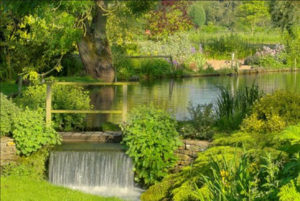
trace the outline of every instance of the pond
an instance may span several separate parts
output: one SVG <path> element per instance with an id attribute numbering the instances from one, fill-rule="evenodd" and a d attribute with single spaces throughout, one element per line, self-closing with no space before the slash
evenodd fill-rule
<path id="1" fill-rule="evenodd" d="M 280 89 L 290 90 L 300 92 L 300 72 L 281 72 L 279 73 L 267 73 L 246 75 L 232 76 L 202 77 L 157 80 L 155 81 L 142 83 L 135 85 L 128 86 L 128 111 L 130 112 L 134 108 L 141 105 L 147 105 L 151 104 L 167 110 L 173 114 L 178 120 L 182 120 L 188 117 L 187 107 L 191 104 L 207 104 L 215 102 L 219 94 L 219 86 L 229 87 L 233 91 L 240 87 L 250 86 L 254 83 L 258 85 L 261 89 L 267 93 Z M 121 87 L 90 87 L 92 104 L 95 106 L 94 109 L 122 109 L 122 91 Z M 104 121 L 110 121 L 116 123 L 121 122 L 121 115 L 96 115 L 88 115 L 87 119 L 88 127 L 91 128 L 96 128 Z"/>

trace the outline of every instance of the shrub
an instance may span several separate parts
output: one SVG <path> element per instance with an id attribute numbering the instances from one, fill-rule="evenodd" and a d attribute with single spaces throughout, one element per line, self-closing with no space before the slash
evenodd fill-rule
<path id="1" fill-rule="evenodd" d="M 217 116 L 217 121 L 216 123 L 218 128 L 222 130 L 231 130 L 238 129 L 241 123 L 244 118 L 250 111 L 253 104 L 257 100 L 262 96 L 262 92 L 259 90 L 258 86 L 253 84 L 251 87 L 246 87 L 238 90 L 233 93 L 228 89 L 223 87 L 219 89 L 222 91 L 217 100 L 216 112 Z"/>
<path id="2" fill-rule="evenodd" d="M 52 109 L 69 109 L 82 110 L 91 108 L 89 95 L 87 91 L 86 91 L 81 87 L 70 86 L 54 85 L 53 89 L 52 98 Z M 45 108 L 46 92 L 46 85 L 35 85 L 29 87 L 24 91 L 22 96 L 17 102 L 24 107 L 28 107 L 32 109 Z M 86 123 L 85 119 L 86 115 L 84 114 L 54 114 L 53 116 L 54 128 L 61 130 L 67 131 L 74 130 L 79 130 L 84 128 Z"/>
<path id="3" fill-rule="evenodd" d="M 204 25 L 206 21 L 206 14 L 204 9 L 202 5 L 198 2 L 196 3 L 195 3 L 188 9 L 188 13 L 193 23 L 198 27 L 200 27 Z"/>
<path id="4" fill-rule="evenodd" d="M 27 108 L 26 109 L 13 118 L 14 125 L 13 126 L 12 135 L 16 143 L 16 147 L 19 153 L 27 156 L 36 151 L 42 147 L 46 145 L 54 145 L 60 142 L 59 136 L 53 128 L 49 126 L 46 126 L 44 117 L 45 117 L 44 113 L 41 109 L 33 111 Z"/>
<path id="5" fill-rule="evenodd" d="M 152 78 L 163 77 L 169 74 L 170 74 L 171 69 L 171 65 L 166 60 L 160 59 L 153 59 L 149 60 L 143 60 L 141 63 L 141 73 L 145 75 L 149 78 Z"/>
<path id="6" fill-rule="evenodd" d="M 299 190 L 300 186 L 297 186 L 296 185 L 294 181 L 292 180 L 291 182 L 287 184 L 280 188 L 279 196 L 279 200 L 282 201 L 300 201 L 300 191 L 296 189 L 298 188 Z"/>
<path id="7" fill-rule="evenodd" d="M 202 46 L 199 47 L 199 45 L 195 46 L 196 45 L 190 41 L 188 33 L 184 32 L 182 33 L 178 33 L 170 36 L 164 41 L 152 41 L 148 40 L 148 41 L 139 42 L 139 49 L 141 54 L 148 55 L 170 55 L 173 57 L 173 61 L 174 65 L 179 65 L 184 64 L 186 60 L 194 54 L 198 53 L 202 53 Z"/>
<path id="8" fill-rule="evenodd" d="M 174 166 L 176 159 L 174 152 L 178 147 L 180 143 L 176 129 L 176 121 L 168 114 L 161 110 L 157 109 L 150 107 L 141 107 L 133 111 L 129 121 L 121 126 L 124 135 L 122 143 L 126 144 L 128 147 L 127 153 L 133 160 L 135 167 L 136 178 L 138 181 L 147 185 L 152 184 L 161 179 L 167 174 L 169 168 Z"/>
<path id="9" fill-rule="evenodd" d="M 10 175 L 17 176 L 28 176 L 39 179 L 43 179 L 46 175 L 45 176 L 46 170 L 46 162 L 48 158 L 49 154 L 49 152 L 48 148 L 43 148 L 28 156 L 23 156 L 19 158 L 16 162 L 17 163 L 11 163 L 7 165 L 4 166 L 1 172 L 1 175 L 6 176 L 12 176 Z"/>
<path id="10" fill-rule="evenodd" d="M 249 117 L 244 120 L 242 125 L 242 129 L 249 132 L 260 132 L 262 133 L 280 131 L 288 125 L 292 125 L 297 124 L 300 120 L 300 96 L 299 94 L 286 91 L 277 91 L 272 94 L 267 95 L 262 98 L 253 106 L 252 113 Z"/>
<path id="11" fill-rule="evenodd" d="M 20 111 L 18 107 L 10 100 L 8 100 L 6 96 L 4 94 L 0 93 L 0 136 L 8 135 L 10 134 L 12 130 L 13 118 L 18 115 L 18 114 Z"/>
<path id="12" fill-rule="evenodd" d="M 213 111 L 213 106 L 212 104 L 206 105 L 197 105 L 195 108 L 191 103 L 188 109 L 190 116 L 190 120 L 182 125 L 179 129 L 180 133 L 184 138 L 199 139 L 209 140 L 211 139 L 214 132 L 213 126 L 215 122 L 215 115 Z"/>
<path id="13" fill-rule="evenodd" d="M 185 61 L 185 65 L 189 68 L 188 69 L 192 70 L 196 72 L 196 71 L 200 71 L 203 70 L 205 63 L 205 59 L 203 55 L 203 54 L 195 52 L 195 53 L 190 55 Z"/>
<path id="14" fill-rule="evenodd" d="M 249 55 L 253 55 L 255 52 L 255 48 L 251 46 L 248 42 L 243 40 L 240 36 L 233 34 L 229 35 L 224 35 L 218 38 L 213 38 L 208 40 L 204 45 L 204 47 L 205 53 L 209 55 L 209 57 L 216 58 L 230 59 L 233 52 L 234 54 L 235 52 L 236 58 L 244 58 Z"/>
<path id="15" fill-rule="evenodd" d="M 221 199 L 222 200 L 275 200 L 279 185 L 278 177 L 279 173 L 279 166 L 270 155 L 261 158 L 260 162 L 255 161 L 253 157 L 245 153 L 241 157 L 237 157 L 233 159 L 229 160 L 224 158 L 223 160 L 217 161 L 212 158 L 210 159 L 211 161 L 209 165 L 211 169 L 209 176 L 203 176 L 204 182 L 208 187 L 213 197 L 209 200 L 216 201 Z"/>

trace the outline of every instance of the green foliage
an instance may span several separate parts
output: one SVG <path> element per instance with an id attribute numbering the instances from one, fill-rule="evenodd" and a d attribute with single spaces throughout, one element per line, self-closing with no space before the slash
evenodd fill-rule
<path id="1" fill-rule="evenodd" d="M 118 124 L 116 124 L 109 122 L 104 122 L 101 126 L 102 130 L 105 131 L 120 131 L 121 129 Z"/>
<path id="2" fill-rule="evenodd" d="M 213 106 L 212 104 L 206 105 L 198 105 L 194 107 L 191 103 L 188 109 L 190 116 L 190 120 L 186 122 L 179 126 L 179 131 L 181 135 L 185 138 L 197 139 L 208 140 L 212 139 L 212 136 L 214 132 L 213 126 L 215 122 L 215 115 L 213 111 Z"/>
<path id="3" fill-rule="evenodd" d="M 210 176 L 203 176 L 204 182 L 208 187 L 212 195 L 211 201 L 218 200 L 254 200 L 272 200 L 276 199 L 277 190 L 280 182 L 276 179 L 279 173 L 279 168 L 278 164 L 274 163 L 272 157 L 269 155 L 261 158 L 261 162 L 259 163 L 250 156 L 246 154 L 241 155 L 243 156 L 230 160 L 223 159 L 220 161 L 215 161 L 212 157 L 210 163 L 211 171 Z"/>
<path id="4" fill-rule="evenodd" d="M 82 88 L 83 87 L 72 86 L 54 85 L 52 93 L 52 109 L 68 109 L 72 110 L 73 109 L 78 110 L 91 109 L 89 93 Z M 17 100 L 22 106 L 27 107 L 34 109 L 41 108 L 45 109 L 46 91 L 46 85 L 35 85 L 29 87 L 23 92 L 22 97 Z M 85 126 L 85 119 L 86 115 L 80 114 L 54 114 L 53 117 L 54 124 L 54 128 L 66 131 L 83 129 Z"/>
<path id="5" fill-rule="evenodd" d="M 150 186 L 145 193 L 142 194 L 141 199 L 143 201 L 155 201 L 162 200 L 169 194 L 168 192 L 169 190 L 176 181 L 173 179 L 172 175 L 167 177 L 161 182 L 154 185 Z"/>
<path id="6" fill-rule="evenodd" d="M 246 1 L 241 4 L 238 9 L 237 14 L 240 20 L 244 23 L 248 25 L 251 29 L 251 32 L 253 35 L 255 27 L 256 26 L 261 23 L 262 24 L 264 24 L 270 17 L 268 10 L 267 3 L 263 1 Z"/>
<path id="7" fill-rule="evenodd" d="M 156 41 L 146 40 L 148 41 L 139 42 L 138 45 L 139 50 L 141 55 L 164 55 L 166 56 L 171 55 L 173 59 L 173 63 L 175 66 L 178 65 L 184 64 L 186 60 L 190 59 L 194 60 L 198 59 L 201 61 L 200 64 L 203 62 L 203 55 L 202 57 L 198 54 L 201 54 L 201 50 L 196 46 L 193 43 L 189 38 L 189 35 L 185 32 L 181 32 L 170 36 L 165 40 Z M 197 54 L 194 57 L 193 54 Z M 203 65 L 199 65 L 200 68 Z"/>
<path id="8" fill-rule="evenodd" d="M 194 53 L 187 57 L 184 62 L 187 68 L 195 72 L 198 72 L 204 69 L 204 64 L 205 66 L 206 61 L 203 54 L 199 52 L 195 53 Z"/>
<path id="9" fill-rule="evenodd" d="M 202 179 L 201 174 L 207 174 L 210 170 L 209 163 L 211 156 L 215 156 L 215 160 L 222 160 L 222 158 L 231 159 L 235 157 L 235 155 L 240 155 L 240 149 L 227 146 L 219 146 L 217 147 L 212 147 L 208 149 L 204 152 L 200 152 L 197 159 L 192 163 L 194 164 L 185 168 L 180 172 L 170 175 L 162 180 L 162 182 L 156 184 L 148 189 L 142 196 L 142 201 L 149 201 L 145 198 L 148 198 L 152 201 L 158 201 L 163 199 L 168 199 L 176 201 L 198 200 L 202 197 L 208 198 L 210 196 L 207 189 L 197 188 L 196 183 L 202 184 Z M 158 194 L 156 194 L 156 190 L 160 190 Z M 165 188 L 160 187 L 164 185 Z"/>
<path id="10" fill-rule="evenodd" d="M 261 98 L 258 102 L 254 104 L 251 115 L 244 120 L 242 125 L 242 129 L 249 132 L 270 132 L 279 131 L 283 129 L 286 125 L 290 125 L 297 124 L 300 119 L 300 95 L 296 93 L 285 91 L 277 91 L 272 94 L 269 94 Z"/>
<path id="11" fill-rule="evenodd" d="M 0 92 L 4 94 L 5 95 L 9 95 L 16 94 L 18 91 L 18 85 L 14 82 L 16 81 L 8 81 L 4 82 L 1 82 L 0 85 Z"/>
<path id="12" fill-rule="evenodd" d="M 145 16 L 147 21 L 147 28 L 150 32 L 149 37 L 154 39 L 159 38 L 166 38 L 170 35 L 175 34 L 173 33 L 185 31 L 191 29 L 192 25 L 192 24 L 187 14 L 187 10 L 188 2 L 182 1 L 178 1 L 173 4 L 174 5 L 168 6 L 162 6 L 157 9 L 158 10 L 151 11 Z"/>
<path id="13" fill-rule="evenodd" d="M 170 74 L 171 69 L 171 65 L 166 60 L 160 59 L 152 59 L 150 60 L 143 60 L 141 63 L 141 68 L 140 70 L 142 75 L 144 75 L 148 77 L 148 78 L 152 78 L 163 77 L 169 74 Z"/>
<path id="14" fill-rule="evenodd" d="M 216 123 L 218 128 L 222 130 L 227 130 L 238 129 L 241 123 L 244 118 L 250 111 L 252 106 L 255 102 L 257 100 L 262 96 L 262 92 L 259 90 L 258 86 L 253 84 L 251 87 L 247 87 L 240 89 L 236 90 L 235 92 L 231 92 L 228 88 L 220 88 L 221 92 L 218 98 L 217 103 L 216 111 L 217 117 L 217 121 Z"/>
<path id="15" fill-rule="evenodd" d="M 3 167 L 1 174 L 3 176 L 29 176 L 32 178 L 41 179 L 45 178 L 46 174 L 46 162 L 48 158 L 49 154 L 49 152 L 48 148 L 43 148 L 28 156 L 24 156 L 20 157 L 16 163 L 11 163 Z"/>
<path id="16" fill-rule="evenodd" d="M 199 2 L 194 3 L 193 5 L 189 7 L 188 12 L 189 15 L 192 20 L 192 21 L 197 27 L 201 27 L 205 24 L 206 20 L 206 14 L 204 9 L 201 3 Z"/>
<path id="17" fill-rule="evenodd" d="M 80 76 L 82 73 L 83 68 L 84 68 L 81 60 L 79 55 L 77 54 L 68 54 L 64 56 L 61 62 L 62 67 L 63 67 L 61 72 L 58 74 L 61 76 Z"/>
<path id="18" fill-rule="evenodd" d="M 154 183 L 163 178 L 167 173 L 169 169 L 174 165 L 176 160 L 174 152 L 178 147 L 180 143 L 176 129 L 176 121 L 170 117 L 170 115 L 161 110 L 150 107 L 140 107 L 134 111 L 130 117 L 129 121 L 121 126 L 123 133 L 123 143 L 127 145 L 128 147 L 127 153 L 133 160 L 135 168 L 136 178 L 139 182 L 149 185 Z"/>
<path id="19" fill-rule="evenodd" d="M 76 47 L 76 41 L 80 39 L 82 32 L 73 24 L 76 24 L 76 18 L 66 12 L 58 12 L 60 11 L 53 12 L 51 6 L 46 6 L 42 7 L 38 7 L 44 14 L 39 16 L 38 12 L 26 15 L 17 20 L 12 20 L 8 18 L 5 35 L 4 37 L 7 45 L 6 50 L 7 57 L 4 62 L 17 73 L 25 73 L 27 75 L 32 77 L 35 72 L 44 72 L 54 68 L 58 71 L 61 69 L 60 61 L 62 56 Z M 9 16 L 14 14 L 9 13 Z"/>
<path id="20" fill-rule="evenodd" d="M 279 201 L 300 201 L 300 191 L 296 189 L 299 188 L 300 188 L 300 186 L 296 186 L 294 181 L 292 180 L 291 182 L 287 184 L 280 188 L 279 197 Z"/>
<path id="21" fill-rule="evenodd" d="M 44 117 L 45 117 L 44 113 L 41 109 L 35 110 L 31 110 L 27 108 L 12 119 L 14 123 L 12 131 L 12 135 L 16 144 L 19 153 L 23 155 L 29 155 L 34 152 L 46 145 L 54 145 L 60 143 L 60 137 L 52 127 L 46 126 Z"/>
<path id="22" fill-rule="evenodd" d="M 236 58 L 244 58 L 255 53 L 256 49 L 255 47 L 246 41 L 241 37 L 237 34 L 232 34 L 228 35 L 223 35 L 217 38 L 211 38 L 204 44 L 204 48 L 205 54 L 209 56 L 210 57 L 215 58 L 230 59 L 233 52 L 234 53 L 235 53 Z"/>
<path id="23" fill-rule="evenodd" d="M 20 114 L 20 110 L 11 100 L 7 99 L 7 98 L 4 94 L 0 93 L 0 132 L 0 136 L 9 135 L 11 134 L 13 125 L 13 119 Z"/>
<path id="24" fill-rule="evenodd" d="M 293 26 L 297 24 L 299 16 L 299 6 L 296 2 L 292 1 L 286 1 L 272 0 L 270 3 L 269 9 L 271 16 L 272 22 L 275 27 L 279 27 L 282 31 L 287 30 L 288 34 L 292 36 L 294 35 L 293 30 Z"/>

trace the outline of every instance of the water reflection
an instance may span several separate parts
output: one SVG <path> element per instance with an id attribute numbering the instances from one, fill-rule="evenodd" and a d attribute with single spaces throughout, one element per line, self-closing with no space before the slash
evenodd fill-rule
<path id="1" fill-rule="evenodd" d="M 154 105 L 167 110 L 176 116 L 177 119 L 182 120 L 187 116 L 187 107 L 190 101 L 193 105 L 200 104 L 206 104 L 215 102 L 219 93 L 218 86 L 225 86 L 230 88 L 234 92 L 237 88 L 242 87 L 249 86 L 255 83 L 259 85 L 261 89 L 268 93 L 278 89 L 282 89 L 300 92 L 300 73 L 290 72 L 286 73 L 272 73 L 248 75 L 217 77 L 205 77 L 163 80 L 159 80 L 152 82 L 141 83 L 140 85 L 133 85 L 128 87 L 128 110 L 129 112 L 134 108 L 140 105 L 145 105 L 154 104 Z M 91 96 L 92 102 L 95 106 L 95 109 L 122 109 L 122 87 L 117 87 L 95 88 L 95 87 L 91 89 Z M 106 116 L 102 115 L 89 115 L 88 120 L 89 127 L 98 127 L 105 120 L 117 123 L 121 121 L 121 115 L 110 115 Z"/>

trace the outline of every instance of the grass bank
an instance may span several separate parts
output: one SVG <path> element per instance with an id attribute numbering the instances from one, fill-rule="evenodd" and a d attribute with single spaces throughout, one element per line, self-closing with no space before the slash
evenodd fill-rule
<path id="1" fill-rule="evenodd" d="M 6 201 L 121 201 L 120 199 L 114 198 L 105 198 L 80 192 L 62 187 L 55 186 L 51 184 L 46 181 L 33 179 L 29 177 L 9 176 L 7 177 L 1 177 L 1 200 Z"/>

